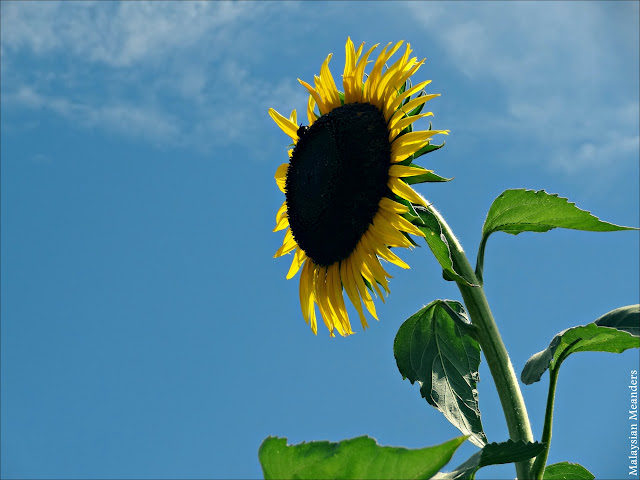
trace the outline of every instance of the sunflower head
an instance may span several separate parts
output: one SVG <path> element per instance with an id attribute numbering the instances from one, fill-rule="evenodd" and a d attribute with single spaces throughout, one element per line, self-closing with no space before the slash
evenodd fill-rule
<path id="1" fill-rule="evenodd" d="M 295 109 L 287 119 L 271 108 L 269 114 L 277 124 L 293 141 L 288 162 L 280 165 L 275 174 L 276 182 L 286 199 L 276 214 L 276 231 L 286 229 L 284 240 L 275 257 L 293 252 L 293 259 L 287 278 L 292 278 L 300 269 L 300 302 L 304 319 L 317 334 L 316 304 L 331 336 L 353 334 L 343 295 L 344 291 L 357 311 L 363 328 L 368 327 L 364 309 L 377 319 L 372 294 L 384 299 L 381 288 L 389 294 L 388 281 L 391 277 L 382 266 L 381 259 L 404 268 L 410 268 L 389 248 L 413 246 L 413 241 L 408 234 L 425 235 L 407 219 L 414 205 L 428 206 L 426 201 L 409 185 L 423 181 L 438 181 L 443 179 L 411 162 L 419 156 L 442 146 L 429 144 L 431 137 L 449 131 L 435 130 L 414 131 L 414 121 L 433 114 L 421 113 L 425 103 L 439 94 L 425 94 L 424 87 L 431 81 L 425 81 L 412 86 L 411 78 L 425 61 L 409 57 L 411 50 L 407 43 L 401 57 L 388 67 L 387 62 L 401 47 L 403 42 L 387 45 L 373 62 L 368 59 L 378 44 L 363 53 L 364 42 L 357 50 L 349 38 L 346 44 L 346 58 L 342 82 L 344 93 L 337 88 L 329 68 L 330 54 L 323 63 L 319 75 L 314 77 L 314 86 L 299 80 L 309 93 L 307 108 L 308 126 L 299 125 Z M 365 77 L 367 63 L 374 63 L 370 73 Z"/>

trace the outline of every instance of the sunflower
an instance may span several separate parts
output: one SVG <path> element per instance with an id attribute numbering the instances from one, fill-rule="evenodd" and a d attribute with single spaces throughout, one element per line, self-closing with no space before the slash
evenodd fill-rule
<path id="1" fill-rule="evenodd" d="M 449 133 L 442 130 L 413 131 L 412 123 L 433 113 L 421 113 L 425 102 L 440 95 L 424 93 L 428 80 L 412 86 L 410 78 L 425 61 L 409 57 L 411 50 L 408 42 L 402 56 L 389 67 L 386 62 L 401 48 L 403 42 L 387 45 L 378 56 L 365 79 L 365 68 L 376 44 L 363 54 L 364 42 L 357 50 L 349 37 L 346 43 L 346 57 L 343 79 L 344 93 L 338 90 L 329 68 L 330 54 L 323 63 L 319 75 L 314 77 L 314 86 L 297 79 L 309 92 L 307 110 L 308 126 L 298 125 L 296 110 L 287 118 L 270 108 L 268 113 L 276 123 L 293 141 L 288 162 L 280 165 L 275 174 L 276 183 L 286 198 L 276 215 L 276 231 L 286 229 L 283 243 L 274 258 L 293 252 L 293 260 L 286 279 L 292 278 L 301 269 L 299 294 L 303 317 L 317 335 L 316 304 L 331 336 L 337 331 L 342 337 L 353 333 L 343 295 L 344 291 L 358 313 L 363 328 L 368 327 L 363 307 L 377 320 L 372 294 L 384 299 L 380 287 L 389 294 L 388 279 L 392 278 L 382 266 L 381 259 L 406 269 L 408 265 L 391 251 L 390 247 L 411 247 L 415 244 L 408 234 L 425 236 L 410 220 L 414 205 L 429 205 L 410 185 L 422 181 L 442 181 L 440 177 L 410 162 L 418 156 L 441 147 L 429 144 L 432 135 Z"/>

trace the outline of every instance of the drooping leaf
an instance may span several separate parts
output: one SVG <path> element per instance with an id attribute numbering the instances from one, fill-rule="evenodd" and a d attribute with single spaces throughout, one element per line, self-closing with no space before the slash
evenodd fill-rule
<path id="1" fill-rule="evenodd" d="M 490 208 L 483 226 L 476 268 L 476 276 L 482 282 L 484 255 L 487 239 L 492 233 L 500 231 L 515 235 L 524 232 L 545 232 L 555 228 L 561 228 L 600 232 L 605 232 L 627 230 L 637 230 L 637 228 L 621 226 L 602 221 L 587 211 L 579 209 L 575 204 L 555 194 L 550 194 L 542 190 L 538 191 L 521 189 L 514 189 L 505 191 L 496 198 Z"/>
<path id="2" fill-rule="evenodd" d="M 546 349 L 533 355 L 526 363 L 521 375 L 521 380 L 526 384 L 531 384 L 539 381 L 543 373 L 549 368 L 556 368 L 559 359 L 575 352 L 588 351 L 594 351 L 620 353 L 630 348 L 640 348 L 640 305 L 632 305 L 619 308 L 607 313 L 590 324 L 570 328 L 559 333 L 554 337 Z"/>
<path id="3" fill-rule="evenodd" d="M 439 445 L 418 449 L 380 446 L 374 439 L 367 436 L 362 436 L 338 442 L 316 441 L 294 445 L 287 445 L 287 438 L 269 437 L 264 440 L 259 450 L 259 458 L 265 479 L 396 479 L 400 478 L 429 479 L 440 469 L 449 462 L 455 451 L 467 437 L 457 437 Z"/>
<path id="4" fill-rule="evenodd" d="M 418 216 L 409 218 L 417 227 L 425 233 L 425 239 L 432 252 L 442 268 L 447 272 L 448 276 L 456 281 L 468 286 L 475 286 L 472 282 L 460 275 L 455 271 L 449 245 L 438 219 L 430 210 L 423 207 L 414 205 L 411 210 Z"/>
<path id="5" fill-rule="evenodd" d="M 578 464 L 566 462 L 562 462 L 546 466 L 543 476 L 543 480 L 594 480 L 595 476 L 588 470 L 584 467 Z"/>
<path id="6" fill-rule="evenodd" d="M 467 318 L 461 303 L 449 300 L 437 300 L 424 307 L 402 324 L 394 340 L 394 353 L 399 372 L 412 383 L 419 382 L 421 394 L 429 404 L 441 411 L 447 419 L 463 433 L 470 436 L 469 441 L 480 447 L 484 446 L 487 440 L 481 422 L 476 385 L 479 380 L 480 348 L 479 343 L 465 329 L 458 325 L 460 319 L 454 320 L 448 310 L 453 310 L 462 318 Z"/>
<path id="7" fill-rule="evenodd" d="M 520 440 L 519 441 L 507 440 L 509 441 L 498 443 L 491 443 L 486 445 L 478 452 L 473 455 L 466 461 L 451 472 L 441 472 L 434 476 L 434 480 L 460 480 L 473 479 L 477 470 L 485 466 L 509 463 L 520 462 L 535 457 L 541 453 L 544 448 L 544 444 L 537 442 L 533 442 L 527 443 Z"/>

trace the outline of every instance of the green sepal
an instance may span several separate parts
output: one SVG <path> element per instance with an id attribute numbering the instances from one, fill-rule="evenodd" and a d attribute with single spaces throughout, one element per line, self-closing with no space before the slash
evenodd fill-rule
<path id="1" fill-rule="evenodd" d="M 414 184 L 434 182 L 447 182 L 452 180 L 454 178 L 448 178 L 442 177 L 433 172 L 428 170 L 421 166 L 416 164 L 410 163 L 408 166 L 425 170 L 424 174 L 401 178 L 404 182 L 410 185 Z"/>
<path id="2" fill-rule="evenodd" d="M 408 79 L 407 79 L 405 83 L 406 87 L 407 90 L 412 88 L 412 83 L 410 78 Z M 408 96 L 402 101 L 401 106 L 403 106 L 407 104 L 410 100 L 411 96 Z"/>
<path id="3" fill-rule="evenodd" d="M 448 463 L 457 449 L 466 440 L 465 436 L 457 437 L 438 445 L 419 449 L 409 449 L 402 447 L 379 446 L 374 439 L 367 436 L 362 436 L 338 442 L 319 441 L 305 442 L 295 445 L 287 445 L 287 438 L 267 437 L 262 443 L 258 452 L 265 479 L 396 479 L 400 478 L 429 479 Z"/>
<path id="4" fill-rule="evenodd" d="M 402 165 L 407 166 L 412 164 L 412 162 L 423 155 L 442 148 L 445 144 L 444 140 L 443 143 L 438 145 L 433 145 L 429 143 L 412 155 L 401 161 L 396 163 L 398 165 Z M 431 180 L 434 181 L 449 181 L 453 179 L 446 179 L 444 180 Z"/>
<path id="5" fill-rule="evenodd" d="M 363 276 L 362 275 L 363 282 L 364 280 L 365 285 L 373 295 L 377 298 L 377 296 L 378 296 L 376 291 L 368 280 Z M 383 286 L 376 278 L 376 283 L 381 287 L 383 287 L 381 291 L 385 291 Z M 384 298 L 380 298 L 383 302 L 384 304 Z"/>
<path id="6" fill-rule="evenodd" d="M 402 214 L 404 218 L 412 222 L 417 219 L 419 219 L 419 216 L 415 209 L 413 204 L 407 200 L 395 194 L 391 194 L 394 196 L 390 199 L 398 203 L 405 205 L 409 210 L 406 214 Z"/>
<path id="7" fill-rule="evenodd" d="M 442 228 L 438 219 L 430 210 L 420 206 L 414 205 L 413 210 L 417 213 L 418 217 L 408 219 L 422 231 L 425 235 L 425 239 L 429 247 L 442 268 L 457 282 L 467 286 L 475 287 L 476 285 L 456 272 L 454 267 L 450 249 L 447 239 L 443 233 Z"/>
<path id="8" fill-rule="evenodd" d="M 409 79 L 407 79 L 403 85 L 400 88 L 397 93 L 398 93 L 398 96 L 405 92 L 407 88 L 407 82 L 409 82 Z"/>
<path id="9" fill-rule="evenodd" d="M 424 107 L 426 102 L 425 102 L 416 107 L 407 114 L 407 116 L 414 116 L 420 114 Z M 422 96 L 426 95 L 426 92 L 422 89 L 414 99 L 420 98 Z"/>

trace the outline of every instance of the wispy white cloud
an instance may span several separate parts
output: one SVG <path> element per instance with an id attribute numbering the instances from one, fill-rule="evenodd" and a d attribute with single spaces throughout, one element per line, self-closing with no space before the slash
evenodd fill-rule
<path id="1" fill-rule="evenodd" d="M 3 8 L 4 24 L 3 42 L 8 49 L 28 49 L 41 56 L 62 49 L 89 61 L 100 62 L 115 67 L 137 66 L 141 63 L 156 63 L 163 64 L 186 50 L 191 50 L 195 47 L 210 54 L 221 53 L 221 48 L 239 40 L 227 35 L 237 21 L 259 13 L 264 8 L 259 4 L 250 5 L 240 2 L 180 2 L 180 6 L 172 2 L 82 2 L 10 3 Z"/>
<path id="2" fill-rule="evenodd" d="M 76 124 L 132 135 L 163 145 L 189 145 L 200 150 L 243 142 L 243 132 L 259 132 L 269 121 L 265 111 L 272 106 L 286 115 L 293 106 L 304 109 L 306 95 L 289 72 L 284 78 L 270 71 L 255 73 L 278 62 L 275 52 L 289 63 L 296 53 L 298 35 L 275 38 L 274 32 L 287 31 L 292 18 L 322 22 L 319 11 L 333 19 L 342 6 L 330 4 L 324 9 L 302 8 L 295 2 L 5 2 L 2 6 L 2 77 L 3 103 L 50 110 Z M 482 135 L 499 132 L 514 141 L 545 143 L 553 153 L 545 157 L 547 168 L 575 172 L 613 163 L 611 156 L 623 156 L 626 162 L 637 159 L 638 113 L 638 4 L 634 2 L 565 2 L 407 2 L 413 21 L 434 40 L 460 74 L 474 85 L 488 85 L 495 98 L 483 99 L 482 87 L 473 92 L 479 97 L 463 115 L 457 129 L 482 130 Z M 262 60 L 263 52 L 270 52 L 269 62 Z M 370 8 L 355 2 L 354 10 Z M 298 74 L 310 81 L 310 72 Z M 492 103 L 490 112 L 480 106 Z"/>
<path id="3" fill-rule="evenodd" d="M 506 109 L 487 116 L 485 112 L 472 113 L 466 118 L 469 123 L 525 139 L 546 144 L 551 151 L 559 152 L 548 156 L 547 167 L 572 173 L 610 165 L 621 159 L 626 162 L 636 161 L 638 154 L 638 4 L 634 2 L 543 2 L 454 2 L 450 3 L 409 3 L 415 19 L 428 29 L 453 64 L 468 78 L 475 82 L 493 82 Z M 629 91 L 636 97 L 629 98 Z"/>
<path id="4" fill-rule="evenodd" d="M 187 145 L 205 151 L 213 146 L 241 142 L 241 132 L 259 128 L 256 110 L 265 114 L 271 103 L 282 104 L 293 91 L 292 81 L 269 81 L 252 75 L 244 57 L 259 43 L 259 33 L 249 29 L 252 20 L 271 14 L 273 5 L 250 2 L 70 2 L 22 3 L 3 4 L 3 105 L 49 110 L 82 127 L 100 128 L 163 145 Z"/>
<path id="5" fill-rule="evenodd" d="M 77 122 L 84 128 L 104 128 L 112 132 L 129 137 L 142 138 L 156 142 L 160 142 L 164 138 L 172 139 L 179 136 L 180 128 L 178 120 L 163 112 L 130 104 L 120 103 L 97 105 L 89 105 L 77 102 L 73 102 L 64 97 L 49 96 L 38 93 L 29 87 L 23 85 L 15 93 L 10 93 L 3 97 L 3 102 L 9 106 L 21 106 L 36 110 L 47 110 L 67 119 Z"/>

